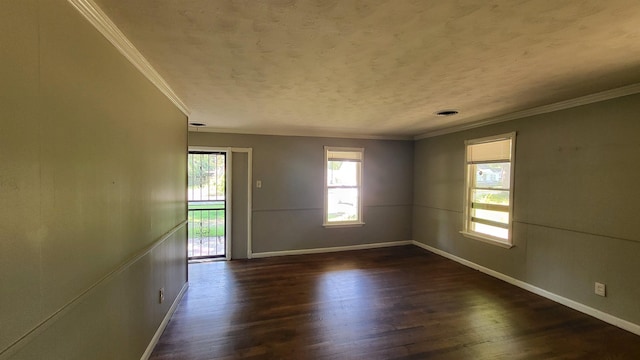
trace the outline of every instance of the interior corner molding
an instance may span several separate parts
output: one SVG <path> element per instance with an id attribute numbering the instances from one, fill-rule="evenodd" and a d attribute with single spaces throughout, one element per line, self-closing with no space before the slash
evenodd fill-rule
<path id="1" fill-rule="evenodd" d="M 126 37 L 103 11 L 91 0 L 66 0 L 75 8 L 104 36 L 144 75 L 166 96 L 186 115 L 189 116 L 190 112 L 188 108 L 160 75 L 130 41 Z"/>
<path id="2" fill-rule="evenodd" d="M 507 121 L 558 111 L 621 97 L 640 93 L 640 83 L 629 85 L 592 94 L 547 105 L 540 106 L 487 119 L 448 128 L 431 131 L 425 133 L 414 137 L 414 140 L 418 140 L 466 130 Z"/>
<path id="3" fill-rule="evenodd" d="M 414 140 L 413 136 L 391 135 L 371 135 L 351 133 L 346 133 L 326 131 L 312 131 L 296 130 L 292 131 L 282 130 L 267 130 L 249 131 L 227 128 L 201 127 L 189 127 L 189 133 L 195 133 L 199 132 L 208 133 L 230 134 L 247 135 L 274 136 L 308 137 L 319 138 L 361 139 L 364 140 L 385 140 L 408 141 Z"/>

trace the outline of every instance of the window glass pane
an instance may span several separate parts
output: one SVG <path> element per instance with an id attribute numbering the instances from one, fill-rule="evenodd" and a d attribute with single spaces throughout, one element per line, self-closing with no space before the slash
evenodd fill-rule
<path id="1" fill-rule="evenodd" d="M 188 156 L 188 199 L 196 201 L 205 200 L 224 200 L 225 196 L 225 155 L 218 153 L 205 153 L 201 154 L 189 153 Z"/>
<path id="2" fill-rule="evenodd" d="M 508 212 L 499 211 L 495 211 L 483 209 L 471 209 L 471 217 L 482 219 L 508 224 L 509 216 Z"/>
<path id="3" fill-rule="evenodd" d="M 359 162 L 345 161 L 327 161 L 327 184 L 330 186 L 358 186 L 357 170 L 360 164 Z"/>
<path id="4" fill-rule="evenodd" d="M 503 239 L 508 239 L 508 229 L 501 228 L 483 224 L 472 222 L 471 225 L 471 230 L 477 232 L 497 237 Z"/>
<path id="5" fill-rule="evenodd" d="M 358 220 L 358 188 L 328 188 L 328 213 L 327 219 L 329 222 L 342 221 L 354 221 Z"/>
<path id="6" fill-rule="evenodd" d="M 472 189 L 471 193 L 472 203 L 490 204 L 505 205 L 509 205 L 509 191 L 505 190 L 484 190 Z"/>
<path id="7" fill-rule="evenodd" d="M 475 183 L 473 187 L 510 189 L 510 182 L 511 164 L 507 162 L 505 163 L 498 163 L 480 164 L 472 165 L 471 168 L 473 172 L 473 178 Z"/>

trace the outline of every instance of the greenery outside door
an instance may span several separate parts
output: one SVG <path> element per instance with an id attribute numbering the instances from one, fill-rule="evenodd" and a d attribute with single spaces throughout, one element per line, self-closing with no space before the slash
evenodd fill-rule
<path id="1" fill-rule="evenodd" d="M 226 186 L 226 153 L 218 152 L 190 151 L 188 155 L 188 256 L 190 260 L 226 257 L 226 215 L 227 211 Z"/>

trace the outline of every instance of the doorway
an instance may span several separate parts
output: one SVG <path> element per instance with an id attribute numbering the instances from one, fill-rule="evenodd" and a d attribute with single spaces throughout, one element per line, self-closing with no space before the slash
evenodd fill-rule
<path id="1" fill-rule="evenodd" d="M 188 151 L 188 257 L 189 261 L 215 259 L 219 258 L 223 259 L 228 258 L 227 229 L 228 202 L 227 195 L 227 152 L 215 151 Z"/>

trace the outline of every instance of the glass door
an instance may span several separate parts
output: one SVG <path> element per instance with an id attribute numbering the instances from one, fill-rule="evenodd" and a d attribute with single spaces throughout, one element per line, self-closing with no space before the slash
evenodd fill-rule
<path id="1" fill-rule="evenodd" d="M 226 254 L 226 216 L 227 212 L 226 189 L 226 154 L 222 152 L 212 152 L 190 151 L 188 157 L 188 260 L 219 258 L 224 258 Z"/>

